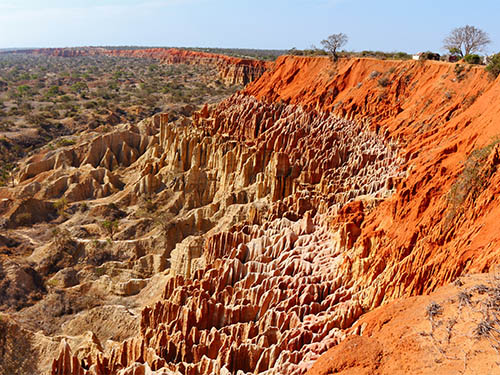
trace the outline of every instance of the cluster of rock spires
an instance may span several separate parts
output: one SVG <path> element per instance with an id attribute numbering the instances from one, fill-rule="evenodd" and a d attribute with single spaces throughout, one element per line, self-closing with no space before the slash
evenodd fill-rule
<path id="1" fill-rule="evenodd" d="M 326 215 L 357 198 L 360 205 L 389 194 L 392 188 L 390 180 L 398 176 L 398 159 L 394 148 L 387 146 L 361 124 L 341 119 L 331 115 L 304 111 L 301 107 L 261 103 L 250 97 L 236 95 L 210 110 L 206 107 L 196 115 L 193 124 L 184 127 L 161 121 L 159 140 L 143 162 L 149 166 L 142 168 L 148 193 L 157 193 L 163 186 L 175 184 L 186 194 L 194 194 L 186 201 L 195 211 L 194 227 L 214 227 L 222 213 L 238 205 L 245 205 L 235 226 L 228 232 L 212 231 L 198 241 L 192 236 L 179 243 L 171 255 L 171 272 L 176 276 L 169 280 L 162 298 L 156 305 L 142 311 L 141 334 L 109 353 L 92 353 L 85 361 L 91 368 L 84 372 L 65 346 L 54 366 L 53 374 L 80 373 L 90 374 L 135 373 L 150 368 L 160 373 L 163 368 L 185 374 L 234 373 L 302 373 L 308 368 L 300 362 L 313 360 L 343 337 L 342 329 L 349 327 L 363 311 L 360 304 L 351 300 L 352 292 L 340 273 L 344 247 L 359 230 L 354 224 L 340 233 L 340 242 L 333 238 L 326 225 L 321 225 L 321 211 Z M 177 181 L 169 179 L 171 171 L 180 171 L 184 176 Z M 136 363 L 144 363 L 140 371 Z"/>
<path id="2" fill-rule="evenodd" d="M 42 55 L 65 57 L 108 55 L 109 56 L 130 57 L 156 59 L 165 64 L 211 65 L 215 67 L 219 73 L 220 77 L 228 84 L 236 84 L 245 85 L 260 77 L 270 65 L 270 63 L 252 59 L 246 59 L 204 52 L 187 50 L 174 48 L 157 48 L 128 50 L 124 49 L 110 49 L 99 47 L 84 47 L 80 48 L 52 48 L 25 50 L 16 51 L 18 52 Z"/>
<path id="3" fill-rule="evenodd" d="M 68 204 L 113 196 L 113 202 L 130 204 L 143 195 L 169 194 L 185 214 L 167 234 L 173 249 L 160 255 L 161 259 L 150 264 L 164 264 L 146 273 L 163 271 L 169 263 L 172 276 L 159 303 L 143 311 L 141 332 L 138 336 L 108 353 L 95 350 L 82 359 L 71 355 L 66 344 L 53 366 L 53 374 L 86 373 L 103 374 L 137 370 L 137 362 L 156 370 L 164 367 L 172 371 L 199 373 L 226 371 L 294 373 L 306 371 L 299 363 L 305 359 L 311 361 L 342 337 L 341 329 L 348 327 L 363 312 L 360 304 L 349 301 L 351 293 L 338 273 L 321 271 L 342 264 L 342 251 L 359 229 L 353 224 L 340 235 L 338 243 L 329 232 L 326 217 L 351 201 L 369 205 L 391 193 L 399 164 L 395 145 L 385 143 L 367 129 L 367 124 L 345 120 L 330 114 L 304 110 L 299 106 L 259 102 L 252 97 L 237 94 L 217 106 L 196 112 L 192 123 L 168 121 L 168 115 L 157 115 L 136 125 L 120 125 L 107 134 L 88 133 L 77 145 L 36 155 L 26 160 L 18 175 L 16 192 L 23 200 L 15 200 L 13 191 L 5 200 L 3 214 L 9 227 L 20 225 L 19 217 L 36 203 L 50 206 L 49 202 L 64 198 Z M 43 220 L 44 216 L 33 215 L 33 219 Z"/>
<path id="4" fill-rule="evenodd" d="M 26 199 L 19 204 L 10 189 L 0 190 L 0 213 L 7 218 L 7 225 L 19 225 L 18 215 L 34 206 L 48 204 L 55 198 L 65 197 L 69 202 L 109 196 L 119 206 L 135 204 L 142 196 L 165 197 L 165 210 L 176 218 L 165 228 L 166 246 L 155 253 L 146 254 L 130 266 L 148 276 L 166 271 L 170 274 L 159 300 L 142 310 L 139 332 L 124 341 L 104 343 L 92 336 L 84 350 L 73 348 L 63 339 L 57 357 L 52 364 L 52 374 L 249 374 L 304 374 L 328 348 L 338 359 L 353 346 L 342 346 L 346 336 L 363 333 L 364 325 L 353 325 L 364 313 L 397 298 L 428 292 L 465 272 L 490 270 L 498 257 L 496 229 L 500 208 L 493 203 L 500 192 L 500 146 L 490 140 L 498 131 L 494 124 L 500 110 L 500 85 L 475 68 L 468 71 L 469 77 L 457 82 L 452 65 L 443 63 L 387 62 L 365 59 L 342 60 L 334 66 L 327 58 L 282 57 L 274 67 L 246 89 L 213 107 L 206 106 L 189 120 L 169 122 L 167 114 L 157 115 L 136 125 L 119 125 L 111 134 L 89 134 L 81 144 L 30 158 L 19 173 L 17 191 L 23 190 Z M 462 208 L 449 215 L 451 185 L 460 180 L 461 164 L 472 150 L 485 149 L 480 165 L 484 186 L 474 197 L 465 195 Z M 312 373 L 331 373 L 335 367 L 320 367 L 329 360 L 324 356 Z M 383 74 L 391 78 L 389 87 L 380 87 L 375 78 Z M 129 280 L 121 289 L 141 289 L 141 282 Z M 356 365 L 337 361 L 342 370 Z M 451 99 L 444 92 L 456 90 Z M 381 327 L 386 323 L 371 317 Z"/>

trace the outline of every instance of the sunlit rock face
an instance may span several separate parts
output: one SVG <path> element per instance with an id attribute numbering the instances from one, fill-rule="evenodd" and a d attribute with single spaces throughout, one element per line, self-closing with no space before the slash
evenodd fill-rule
<path id="1" fill-rule="evenodd" d="M 134 191 L 156 193 L 166 186 L 183 193 L 183 210 L 191 210 L 190 226 L 198 229 L 176 245 L 170 254 L 170 276 L 160 301 L 142 311 L 140 334 L 109 351 L 94 351 L 85 358 L 90 373 L 135 373 L 139 371 L 170 371 L 189 374 L 230 373 L 301 373 L 307 369 L 301 362 L 310 362 L 344 337 L 343 329 L 348 328 L 364 311 L 357 297 L 355 280 L 345 274 L 345 254 L 359 235 L 363 212 L 392 193 L 393 181 L 401 175 L 396 143 L 385 143 L 362 122 L 350 121 L 325 112 L 306 110 L 298 105 L 261 102 L 250 96 L 238 94 L 213 107 L 205 107 L 194 115 L 192 124 L 177 125 L 162 118 L 152 120 L 159 126 L 150 147 L 134 164 L 140 167 L 141 181 L 159 181 L 154 185 L 140 183 Z M 334 225 L 330 219 L 345 207 L 347 214 L 362 216 L 346 224 Z M 61 368 L 60 363 L 69 355 L 66 347 L 53 367 Z M 230 221 L 222 231 L 221 222 Z"/>

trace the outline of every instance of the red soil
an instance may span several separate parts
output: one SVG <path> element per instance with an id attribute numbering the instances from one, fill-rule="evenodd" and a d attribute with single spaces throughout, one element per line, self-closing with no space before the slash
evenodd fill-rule
<path id="1" fill-rule="evenodd" d="M 280 57 L 274 69 L 265 73 L 262 78 L 248 86 L 245 93 L 263 100 L 281 101 L 298 104 L 310 108 L 332 111 L 340 115 L 369 121 L 371 128 L 386 138 L 399 141 L 408 171 L 407 177 L 400 182 L 396 194 L 378 207 L 366 217 L 357 244 L 364 248 L 369 241 L 378 243 L 368 250 L 375 264 L 360 275 L 368 283 L 374 282 L 385 267 L 393 268 L 385 295 L 386 299 L 428 292 L 464 272 L 486 272 L 499 258 L 500 252 L 494 251 L 500 243 L 497 225 L 500 221 L 500 206 L 494 201 L 499 192 L 500 174 L 492 173 L 488 181 L 483 182 L 485 189 L 474 202 L 467 200 L 464 204 L 465 210 L 446 221 L 449 211 L 447 195 L 463 168 L 463 163 L 473 150 L 490 144 L 495 136 L 500 135 L 497 119 L 500 115 L 500 78 L 493 81 L 482 67 L 464 66 L 463 77 L 457 78 L 456 64 L 436 62 L 398 61 L 383 61 L 371 59 L 345 59 L 334 66 L 327 58 Z M 491 155 L 487 162 L 495 172 L 498 159 Z M 387 76 L 387 82 L 379 80 Z"/>

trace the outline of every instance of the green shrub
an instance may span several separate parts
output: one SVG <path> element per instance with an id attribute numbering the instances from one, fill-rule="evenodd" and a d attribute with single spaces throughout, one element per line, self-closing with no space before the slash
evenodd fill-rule
<path id="1" fill-rule="evenodd" d="M 54 202 L 54 206 L 60 216 L 65 216 L 65 211 L 68 207 L 68 202 L 66 198 L 64 197 L 62 197 Z"/>
<path id="2" fill-rule="evenodd" d="M 500 143 L 500 138 L 494 138 L 491 143 L 482 148 L 474 150 L 465 161 L 463 170 L 451 188 L 447 198 L 450 205 L 447 220 L 449 222 L 458 214 L 462 213 L 465 209 L 465 202 L 469 199 L 473 201 L 481 194 L 488 185 L 488 180 L 494 171 L 490 168 L 485 168 L 487 158 L 495 146 Z"/>
<path id="3" fill-rule="evenodd" d="M 460 82 L 464 79 L 466 78 L 466 74 L 467 72 L 464 65 L 457 63 L 456 62 L 454 69 L 455 74 L 458 81 Z"/>
<path id="4" fill-rule="evenodd" d="M 475 54 L 469 54 L 464 57 L 465 62 L 469 63 L 470 64 L 480 64 L 481 62 L 481 58 L 479 55 Z"/>
<path id="5" fill-rule="evenodd" d="M 77 93 L 81 93 L 85 91 L 88 91 L 88 87 L 86 83 L 82 82 L 77 82 L 71 86 L 71 90 Z"/>
<path id="6" fill-rule="evenodd" d="M 21 225 L 26 225 L 30 224 L 32 220 L 32 216 L 31 213 L 27 212 L 25 212 L 17 215 L 16 214 L 15 220 L 16 224 Z"/>
<path id="7" fill-rule="evenodd" d="M 32 94 L 32 89 L 30 86 L 26 85 L 21 85 L 17 87 L 19 96 L 23 97 L 27 96 L 31 96 Z"/>
<path id="8" fill-rule="evenodd" d="M 408 60 L 412 58 L 413 57 L 409 54 L 404 52 L 397 52 L 394 56 L 395 59 L 406 60 Z"/>
<path id="9" fill-rule="evenodd" d="M 56 142 L 57 146 L 62 147 L 73 145 L 76 143 L 75 140 L 71 139 L 67 139 L 63 138 L 64 139 L 61 139 Z"/>
<path id="10" fill-rule="evenodd" d="M 117 220 L 105 220 L 100 223 L 101 227 L 107 231 L 110 236 L 111 241 L 112 240 L 114 234 L 118 228 L 119 225 L 119 221 Z"/>
<path id="11" fill-rule="evenodd" d="M 437 53 L 435 53 L 428 51 L 421 54 L 420 59 L 421 60 L 425 61 L 426 60 L 434 60 L 439 61 L 440 59 L 440 55 Z"/>
<path id="12" fill-rule="evenodd" d="M 52 238 L 53 242 L 57 249 L 64 250 L 69 253 L 75 253 L 77 244 L 71 235 L 68 229 L 61 229 L 56 227 L 52 229 Z"/>
<path id="13" fill-rule="evenodd" d="M 298 49 L 294 47 L 287 52 L 290 55 L 296 56 L 300 56 L 304 55 L 304 52 L 302 50 L 298 50 Z"/>
<path id="14" fill-rule="evenodd" d="M 31 124 L 37 126 L 41 126 L 47 119 L 44 115 L 40 114 L 29 114 L 27 115 L 26 116 L 26 121 Z"/>
<path id="15" fill-rule="evenodd" d="M 387 87 L 390 83 L 390 81 L 388 77 L 383 77 L 378 80 L 378 82 L 379 86 L 383 87 Z"/>
<path id="16" fill-rule="evenodd" d="M 486 68 L 486 69 L 494 79 L 495 78 L 500 74 L 500 53 L 497 53 L 490 58 L 489 63 Z"/>
<path id="17" fill-rule="evenodd" d="M 57 96 L 61 94 L 61 91 L 60 91 L 58 86 L 51 86 L 47 92 L 47 94 L 46 92 L 47 97 L 52 97 Z"/>

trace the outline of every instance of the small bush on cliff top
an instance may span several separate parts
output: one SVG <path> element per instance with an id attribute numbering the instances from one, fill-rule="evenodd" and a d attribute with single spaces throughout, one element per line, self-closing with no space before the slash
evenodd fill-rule
<path id="1" fill-rule="evenodd" d="M 457 63 L 456 62 L 454 69 L 455 74 L 458 81 L 460 82 L 464 79 L 466 78 L 466 73 L 467 75 L 468 70 L 465 69 L 465 65 L 464 65 Z"/>
<path id="2" fill-rule="evenodd" d="M 500 53 L 497 53 L 490 58 L 490 61 L 486 68 L 486 69 L 494 79 L 495 78 L 500 74 Z"/>
<path id="3" fill-rule="evenodd" d="M 422 61 L 431 60 L 439 61 L 440 59 L 440 55 L 437 53 L 427 51 L 423 53 L 422 53 L 420 57 L 421 62 Z"/>
<path id="4" fill-rule="evenodd" d="M 481 62 L 481 58 L 479 55 L 475 54 L 469 54 L 464 57 L 465 62 L 466 62 L 469 64 L 480 64 Z"/>

